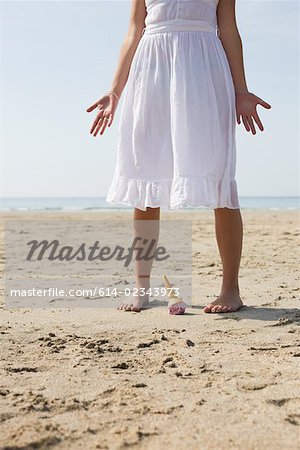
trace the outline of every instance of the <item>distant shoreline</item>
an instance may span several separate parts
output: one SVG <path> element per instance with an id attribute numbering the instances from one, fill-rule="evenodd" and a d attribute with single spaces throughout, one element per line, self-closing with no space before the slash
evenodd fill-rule
<path id="1" fill-rule="evenodd" d="M 131 211 L 133 207 L 119 204 L 110 205 L 106 202 L 105 197 L 83 198 L 52 198 L 0 198 L 0 213 L 19 212 L 45 212 L 49 211 L 66 213 L 71 212 L 102 212 L 125 211 Z M 262 210 L 262 209 L 278 211 L 283 210 L 300 210 L 300 197 L 295 196 L 285 197 L 247 197 L 239 196 L 241 210 Z M 200 211 L 211 210 L 214 208 L 206 207 L 187 207 L 180 209 L 171 211 Z M 162 208 L 162 211 L 170 211 L 166 209 Z"/>

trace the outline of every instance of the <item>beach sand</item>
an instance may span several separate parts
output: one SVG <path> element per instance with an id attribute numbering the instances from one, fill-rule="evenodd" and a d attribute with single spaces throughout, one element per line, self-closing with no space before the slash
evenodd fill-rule
<path id="1" fill-rule="evenodd" d="M 200 449 L 285 450 L 299 448 L 300 401 L 299 378 L 300 345 L 299 334 L 300 313 L 297 309 L 299 305 L 299 211 L 242 211 L 244 227 L 244 243 L 240 274 L 241 296 L 246 306 L 240 312 L 228 314 L 204 314 L 202 308 L 218 295 L 221 284 L 221 265 L 214 234 L 214 211 L 162 212 L 162 218 L 193 219 L 193 305 L 184 316 L 169 316 L 164 305 L 137 313 L 122 312 L 112 308 L 38 309 L 6 309 L 4 305 L 4 289 L 1 285 L 2 307 L 0 311 L 1 361 L 0 400 L 0 449 L 7 449 L 162 449 Z M 86 224 L 100 215 L 95 213 L 1 214 L 1 249 L 0 260 L 2 275 L 4 270 L 4 221 L 10 219 L 32 219 L 67 220 L 84 219 Z M 130 217 L 132 212 L 113 212 L 103 213 L 108 218 Z"/>

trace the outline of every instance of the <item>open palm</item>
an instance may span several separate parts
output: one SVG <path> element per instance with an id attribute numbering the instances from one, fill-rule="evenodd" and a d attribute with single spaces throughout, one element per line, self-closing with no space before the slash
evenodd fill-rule
<path id="1" fill-rule="evenodd" d="M 92 134 L 96 137 L 99 132 L 101 136 L 103 134 L 107 126 L 110 127 L 113 121 L 116 109 L 118 105 L 118 101 L 116 97 L 112 94 L 108 93 L 102 97 L 89 107 L 86 111 L 91 113 L 94 109 L 98 108 L 99 111 L 94 121 L 90 130 L 90 134 Z"/>
<path id="2" fill-rule="evenodd" d="M 260 105 L 267 109 L 271 109 L 271 105 L 267 103 L 252 93 L 243 93 L 236 95 L 236 109 L 237 121 L 239 125 L 241 123 L 241 119 L 247 131 L 251 131 L 253 135 L 257 133 L 256 132 L 254 121 L 262 132 L 264 128 L 260 119 L 257 112 L 257 106 Z"/>

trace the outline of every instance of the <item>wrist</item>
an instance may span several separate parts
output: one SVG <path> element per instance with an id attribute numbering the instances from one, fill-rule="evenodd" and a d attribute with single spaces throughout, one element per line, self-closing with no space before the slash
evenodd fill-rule
<path id="1" fill-rule="evenodd" d="M 108 91 L 107 93 L 111 93 L 120 99 L 122 92 L 122 90 L 121 90 L 116 87 L 114 88 L 115 87 L 111 87 Z"/>
<path id="2" fill-rule="evenodd" d="M 107 93 L 107 95 L 113 95 L 117 100 L 118 102 L 120 99 L 120 95 L 113 90 L 109 90 Z"/>

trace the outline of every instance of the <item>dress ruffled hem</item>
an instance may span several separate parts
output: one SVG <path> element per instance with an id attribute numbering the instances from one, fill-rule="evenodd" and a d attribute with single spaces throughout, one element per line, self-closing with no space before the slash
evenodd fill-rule
<path id="1" fill-rule="evenodd" d="M 168 180 L 151 181 L 135 179 L 130 179 L 123 176 L 115 176 L 110 187 L 105 201 L 110 204 L 124 204 L 141 210 L 146 211 L 148 207 L 153 208 L 180 209 L 188 206 L 193 208 L 204 207 L 212 209 L 221 208 L 240 209 L 237 188 L 237 184 L 235 179 L 231 179 L 227 187 L 222 182 L 217 182 L 213 176 L 207 175 L 202 177 L 178 177 Z"/>

